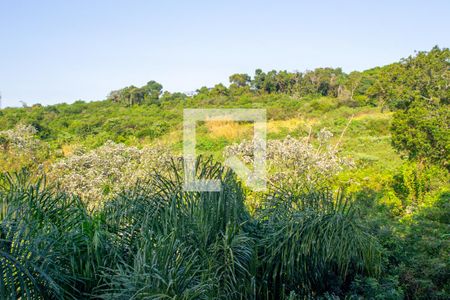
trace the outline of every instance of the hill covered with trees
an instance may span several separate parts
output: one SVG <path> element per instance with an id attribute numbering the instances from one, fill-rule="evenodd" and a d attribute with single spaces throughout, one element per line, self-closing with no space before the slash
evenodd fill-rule
<path id="1" fill-rule="evenodd" d="M 301 72 L 255 70 L 255 74 L 231 74 L 228 86 L 201 87 L 191 95 L 164 91 L 161 84 L 153 80 L 141 87 L 131 86 L 113 91 L 102 101 L 2 109 L 0 113 L 0 190 L 1 205 L 0 274 L 0 298 L 63 299 L 67 298 L 118 299 L 159 299 L 166 298 L 199 299 L 302 299 L 306 297 L 329 299 L 448 299 L 450 295 L 449 239 L 450 225 L 450 108 L 450 49 L 435 47 L 391 64 L 359 72 L 344 73 L 340 68 L 322 68 Z M 182 113 L 184 108 L 235 108 L 267 108 L 269 188 L 265 193 L 250 192 L 233 172 L 220 164 L 227 155 L 237 155 L 250 164 L 252 160 L 252 124 L 244 122 L 200 122 L 197 127 L 199 160 L 198 177 L 219 179 L 224 187 L 220 193 L 188 193 L 182 191 Z"/>

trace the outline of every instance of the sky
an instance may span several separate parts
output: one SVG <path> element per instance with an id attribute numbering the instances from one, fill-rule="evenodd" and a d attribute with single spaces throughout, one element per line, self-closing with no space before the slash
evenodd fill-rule
<path id="1" fill-rule="evenodd" d="M 318 67 L 342 67 L 344 71 L 361 70 L 390 63 L 413 54 L 415 50 L 429 50 L 435 45 L 450 47 L 450 1 L 344 1 L 202 1 L 78 0 L 40 1 L 0 0 L 0 91 L 2 95 L 2 106 L 21 106 L 22 101 L 30 105 L 36 103 L 47 104 L 70 103 L 79 99 L 87 101 L 103 100 L 110 91 L 131 85 L 140 86 L 151 80 L 159 81 L 167 91 L 187 92 L 194 91 L 202 86 L 211 86 L 220 82 L 228 85 L 228 76 L 234 73 L 246 73 L 253 75 L 255 69 L 301 71 Z"/>

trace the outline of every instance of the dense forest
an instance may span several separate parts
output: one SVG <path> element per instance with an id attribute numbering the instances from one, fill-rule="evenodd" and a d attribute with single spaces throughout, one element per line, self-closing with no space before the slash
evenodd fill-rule
<path id="1" fill-rule="evenodd" d="M 347 74 L 339 68 L 321 68 L 299 72 L 256 70 L 254 74 L 231 74 L 228 86 L 202 87 L 190 94 L 165 92 L 161 83 L 152 80 L 142 87 L 130 86 L 110 92 L 106 100 L 44 106 L 38 105 L 0 109 L 0 277 L 0 299 L 425 299 L 450 299 L 450 293 L 450 106 L 450 49 L 435 47 L 388 65 Z M 270 186 L 266 192 L 252 192 L 223 162 L 227 156 L 236 155 L 248 164 L 252 163 L 252 124 L 244 122 L 206 121 L 197 125 L 197 178 L 221 180 L 221 192 L 183 192 L 182 121 L 184 108 L 266 108 L 268 118 L 267 160 Z"/>

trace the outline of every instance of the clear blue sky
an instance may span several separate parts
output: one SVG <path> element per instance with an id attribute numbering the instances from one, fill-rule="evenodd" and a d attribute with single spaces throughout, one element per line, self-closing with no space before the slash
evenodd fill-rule
<path id="1" fill-rule="evenodd" d="M 436 44 L 442 47 L 450 47 L 450 1 L 233 1 L 108 1 L 84 0 L 62 1 L 38 1 L 0 0 L 0 90 L 3 96 L 3 106 L 19 106 L 20 102 L 49 104 L 83 99 L 88 101 L 104 99 L 108 92 L 131 84 L 139 86 L 152 79 L 162 83 L 166 90 L 187 92 L 203 86 L 210 86 L 219 82 L 228 83 L 228 75 L 242 71 L 253 75 L 255 68 L 269 69 L 303 70 L 323 66 L 343 67 L 344 71 L 367 69 L 374 66 L 387 64 L 414 53 L 414 50 L 428 50 Z"/>

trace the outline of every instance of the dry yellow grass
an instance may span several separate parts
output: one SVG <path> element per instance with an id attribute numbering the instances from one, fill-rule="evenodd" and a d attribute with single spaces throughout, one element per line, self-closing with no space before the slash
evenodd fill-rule
<path id="1" fill-rule="evenodd" d="M 178 142 L 182 141 L 183 137 L 183 133 L 181 129 L 177 129 L 171 131 L 167 134 L 149 143 L 149 145 L 153 146 L 156 145 L 163 145 L 168 146 Z"/>
<path id="2" fill-rule="evenodd" d="M 236 122 L 232 121 L 218 120 L 212 120 L 207 122 L 206 120 L 205 125 L 212 137 L 217 137 L 215 138 L 222 137 L 231 140 L 238 139 L 247 138 L 251 135 L 253 126 L 250 124 L 243 124 Z"/>
<path id="3" fill-rule="evenodd" d="M 211 136 L 216 138 L 221 137 L 231 140 L 241 139 L 246 138 L 252 138 L 253 126 L 252 124 L 242 124 L 237 122 L 220 120 L 213 120 L 211 121 L 206 121 L 205 125 L 208 131 Z M 309 128 L 318 121 L 309 119 L 307 120 L 296 118 L 286 120 L 272 120 L 267 123 L 267 129 L 268 133 L 278 133 L 283 131 L 287 131 L 288 133 L 293 132 L 301 128 Z"/>
<path id="4" fill-rule="evenodd" d="M 356 113 L 353 118 L 354 120 L 367 119 L 369 118 L 374 119 L 389 119 L 391 118 L 393 113 L 391 112 L 383 112 L 383 113 L 380 111 L 365 111 L 357 113 Z"/>
<path id="5" fill-rule="evenodd" d="M 283 130 L 288 130 L 286 131 L 291 132 L 297 130 L 300 126 L 305 126 L 306 122 L 304 120 L 295 118 L 294 119 L 282 120 L 277 120 L 269 121 L 267 126 L 268 132 L 273 133 L 277 133 Z"/>
<path id="6" fill-rule="evenodd" d="M 210 120 L 203 123 L 207 130 L 207 135 L 212 138 L 224 138 L 230 141 L 239 141 L 245 139 L 251 139 L 253 136 L 253 129 L 254 127 L 252 123 L 241 123 L 233 121 L 221 120 Z M 267 123 L 267 127 L 268 133 L 278 133 L 287 130 L 288 133 L 295 131 L 302 127 L 309 128 L 312 123 L 306 120 L 295 118 L 287 120 L 272 120 Z M 177 129 L 160 138 L 159 141 L 160 144 L 169 145 L 182 141 L 183 136 L 181 131 L 183 130 Z"/>
<path id="7" fill-rule="evenodd" d="M 70 144 L 65 144 L 64 146 L 63 144 L 61 148 L 63 156 L 66 157 L 71 156 L 74 152 L 75 151 L 79 148 L 79 146 Z"/>

